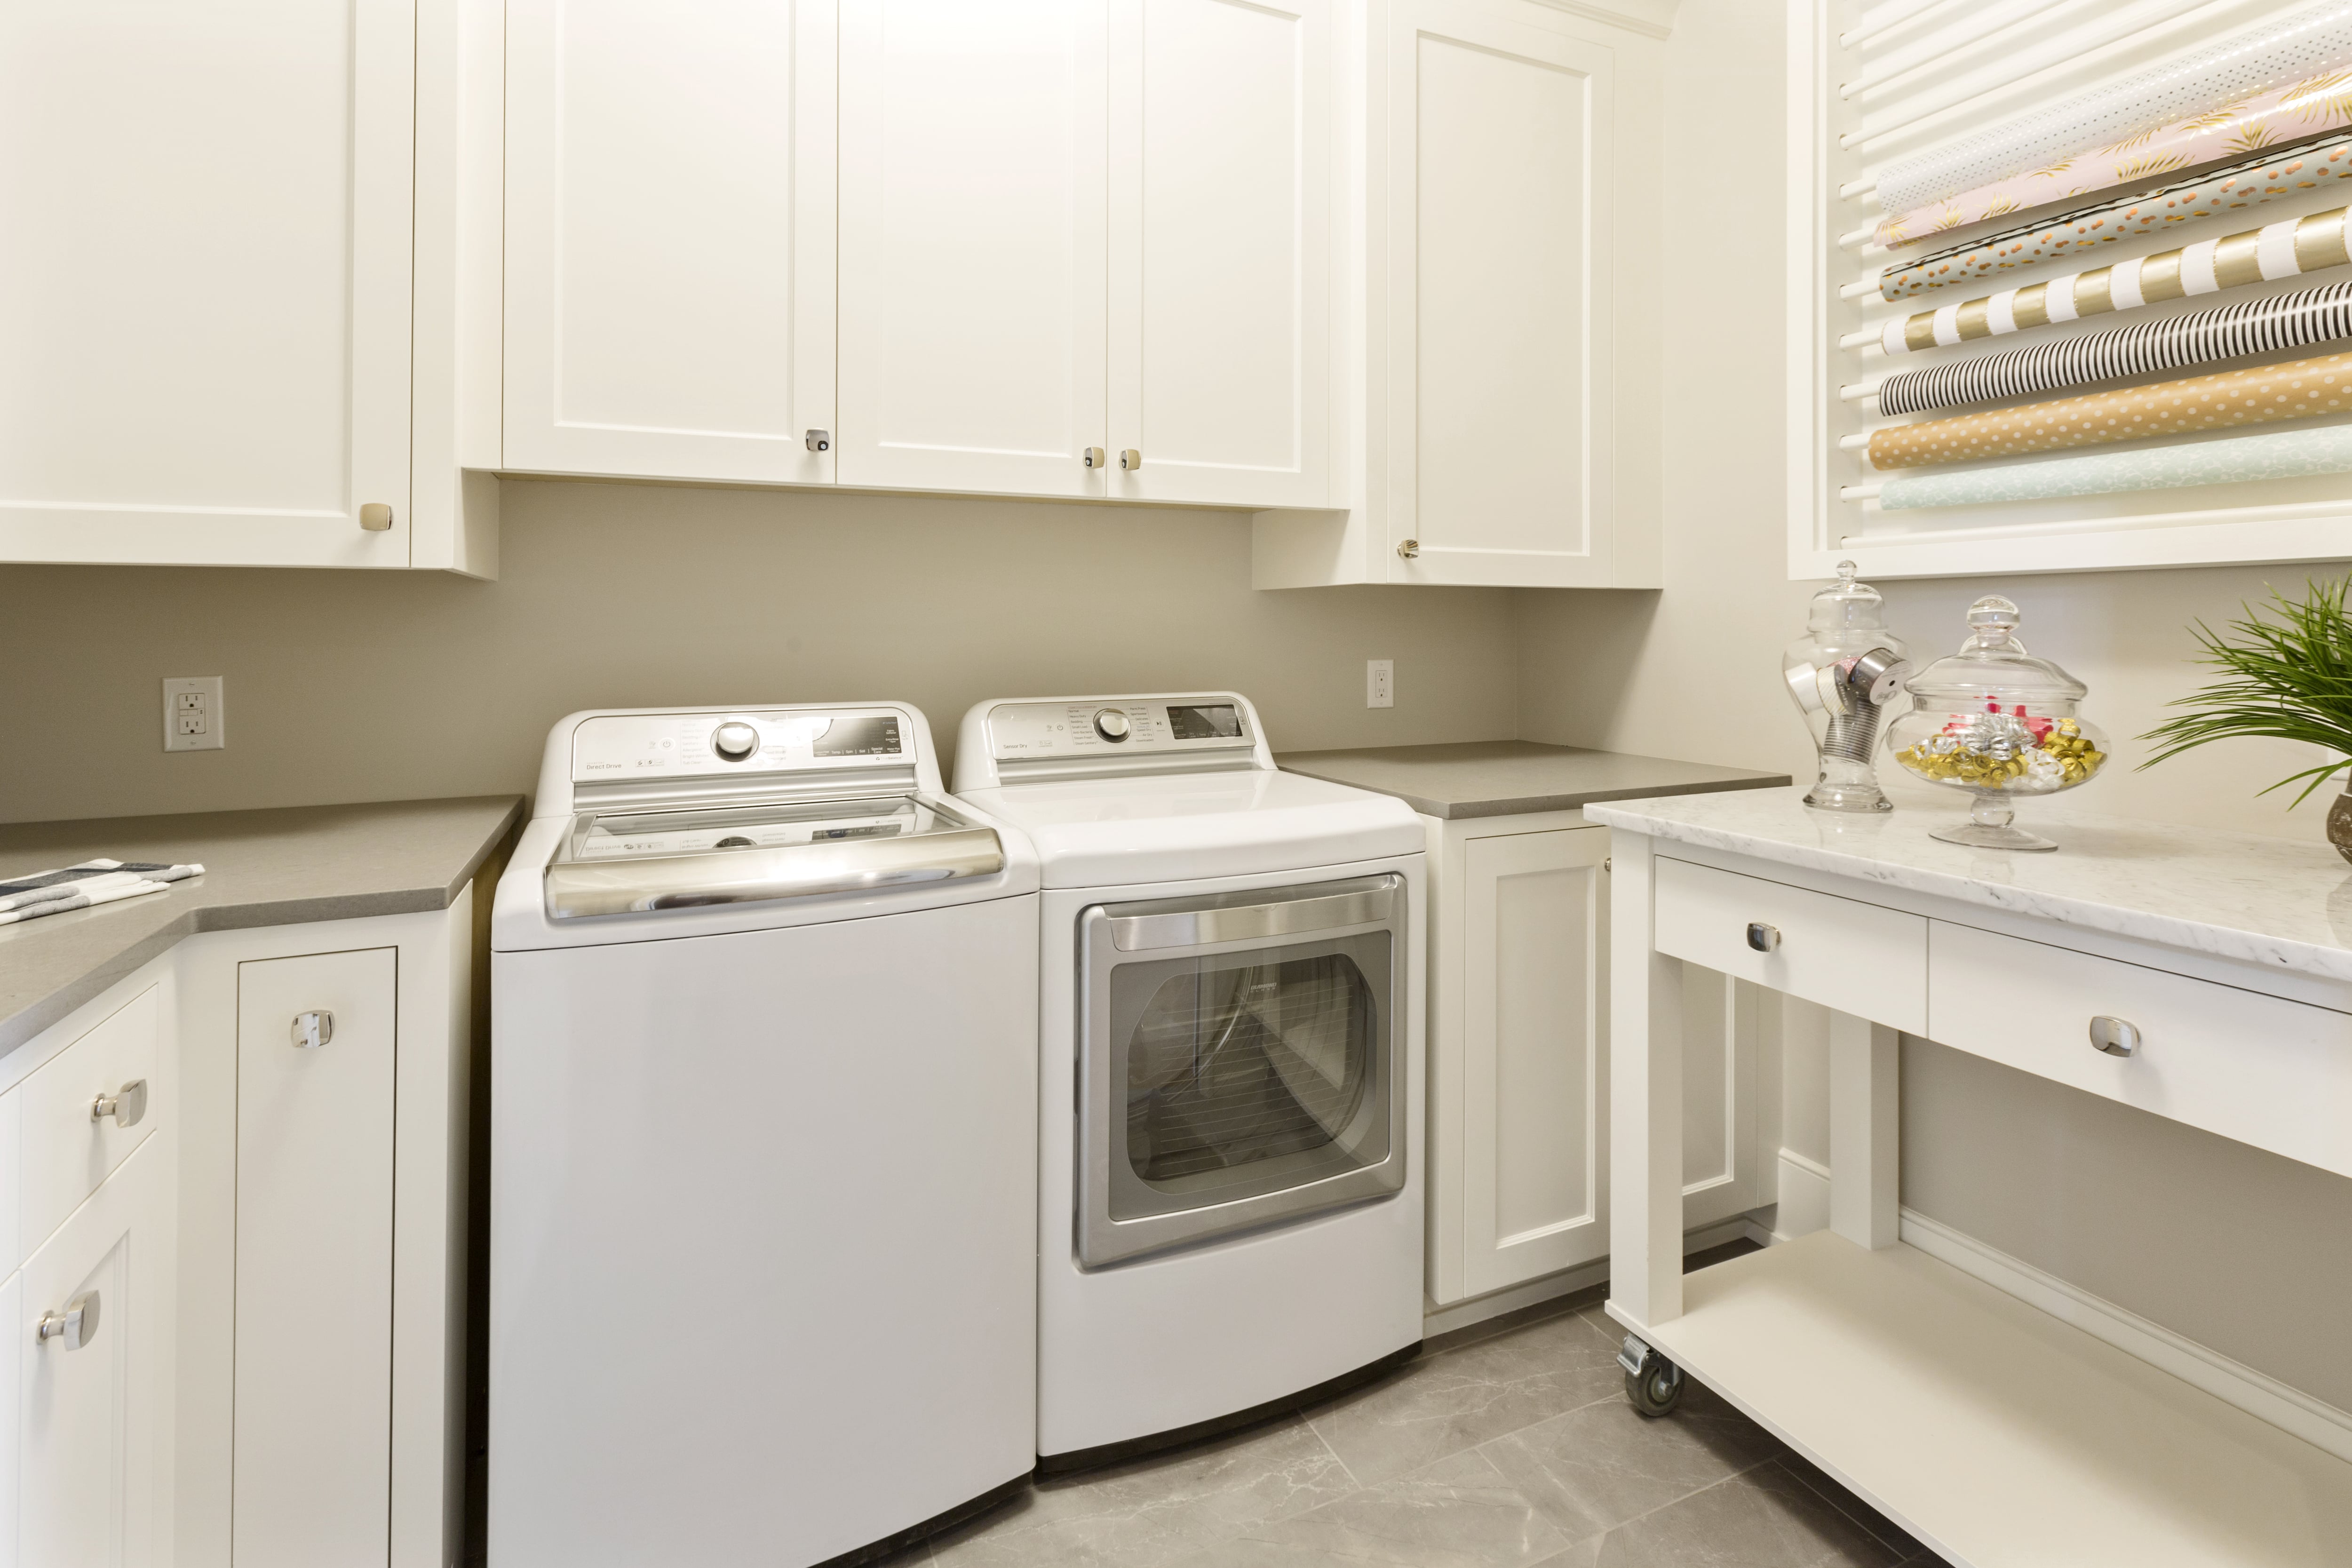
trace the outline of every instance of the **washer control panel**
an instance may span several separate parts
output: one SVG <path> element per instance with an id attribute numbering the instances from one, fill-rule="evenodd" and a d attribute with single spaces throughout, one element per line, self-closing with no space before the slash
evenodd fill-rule
<path id="1" fill-rule="evenodd" d="M 598 715 L 583 720 L 573 731 L 572 777 L 574 783 L 607 782 L 635 777 L 686 777 L 867 766 L 903 766 L 912 760 L 903 716 L 895 710 L 845 710 L 834 712 L 722 712 Z"/>
<path id="2" fill-rule="evenodd" d="M 1255 744 L 1245 706 L 1211 697 L 1199 699 L 1001 704 L 989 710 L 988 721 L 994 755 L 1001 761 L 1016 761 L 1109 754 L 1114 752 L 1179 752 L 1209 750 L 1246 751 Z"/>

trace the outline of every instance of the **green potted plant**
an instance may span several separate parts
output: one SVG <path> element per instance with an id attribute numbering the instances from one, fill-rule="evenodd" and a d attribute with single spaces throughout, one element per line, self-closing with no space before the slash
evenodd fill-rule
<path id="1" fill-rule="evenodd" d="M 2144 769 L 2213 741 L 2239 737 L 2274 737 L 2307 742 L 2333 752 L 2330 760 L 2287 775 L 2259 794 L 2302 782 L 2296 805 L 2352 760 L 2352 622 L 2345 606 L 2352 578 L 2309 583 L 2304 599 L 2292 601 L 2273 589 L 2269 605 L 2245 606 L 2246 617 L 2228 623 L 2226 637 L 2199 622 L 2194 629 L 2203 650 L 2197 660 L 2221 672 L 2214 682 L 2170 704 L 2187 711 L 2141 737 L 2159 742 L 2158 750 L 2140 766 Z M 2329 840 L 2345 858 L 2352 861 L 2352 792 L 2337 797 L 2326 818 Z"/>

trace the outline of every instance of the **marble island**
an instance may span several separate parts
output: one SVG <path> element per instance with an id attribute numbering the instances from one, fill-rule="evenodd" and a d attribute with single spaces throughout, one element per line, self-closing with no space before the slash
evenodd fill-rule
<path id="1" fill-rule="evenodd" d="M 1978 849 L 1936 841 L 1929 831 L 1964 818 L 1966 803 L 1906 807 L 1871 818 L 1817 811 L 1801 805 L 1801 786 L 1589 805 L 1587 817 L 1622 830 L 2101 931 L 2276 969 L 2352 982 L 2352 868 L 2326 843 L 2180 826 L 2085 813 L 2066 803 L 2034 804 L 2020 813 L 2020 824 L 2059 841 L 2057 852 L 2035 854 Z"/>

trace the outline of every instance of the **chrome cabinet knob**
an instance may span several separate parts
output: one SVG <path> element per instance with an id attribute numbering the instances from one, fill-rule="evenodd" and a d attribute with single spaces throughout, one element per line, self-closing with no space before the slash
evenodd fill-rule
<path id="1" fill-rule="evenodd" d="M 333 1035 L 333 1015 L 328 1009 L 304 1011 L 295 1016 L 290 1031 L 291 1043 L 299 1049 L 317 1049 L 331 1042 Z"/>
<path id="2" fill-rule="evenodd" d="M 809 452 L 819 453 L 829 451 L 831 447 L 830 432 L 821 429 L 810 429 L 805 432 L 804 445 Z"/>
<path id="3" fill-rule="evenodd" d="M 119 1128 L 126 1129 L 136 1125 L 143 1119 L 148 1100 L 148 1087 L 144 1079 L 127 1081 L 113 1093 L 101 1093 L 94 1098 L 91 1108 L 92 1122 L 112 1118 Z"/>
<path id="4" fill-rule="evenodd" d="M 1107 466 L 1108 455 L 1105 449 L 1097 447 L 1088 447 L 1082 451 L 1083 465 L 1088 469 L 1098 469 Z"/>
<path id="5" fill-rule="evenodd" d="M 1397 553 L 1402 558 L 1409 560 L 1415 559 L 1420 552 L 1420 544 L 1417 539 L 1409 538 L 1401 542 L 1397 547 Z"/>
<path id="6" fill-rule="evenodd" d="M 1781 934 L 1777 927 L 1764 922 L 1749 922 L 1746 931 L 1746 942 L 1752 950 L 1761 952 L 1769 952 L 1777 950 L 1781 943 Z"/>
<path id="7" fill-rule="evenodd" d="M 100 1320 L 100 1292 L 91 1290 L 74 1300 L 62 1310 L 46 1310 L 37 1324 L 37 1342 L 59 1341 L 66 1351 L 77 1350 L 88 1344 L 96 1336 Z"/>
<path id="8" fill-rule="evenodd" d="M 1130 471 L 1139 470 L 1142 465 L 1142 460 L 1139 449 L 1128 448 L 1122 450 L 1119 455 L 1119 466 L 1122 470 Z"/>
<path id="9" fill-rule="evenodd" d="M 394 509 L 387 503 L 366 503 L 362 506 L 359 512 L 360 526 L 365 531 L 381 531 L 391 530 L 394 520 Z"/>
<path id="10" fill-rule="evenodd" d="M 2116 1057 L 2127 1058 L 2135 1055 L 2141 1040 L 2140 1032 L 2136 1026 L 2127 1021 L 2109 1016 L 2095 1016 L 2089 1020 L 2088 1036 L 2091 1044 L 2101 1052 Z"/>
<path id="11" fill-rule="evenodd" d="M 751 724 L 740 721 L 729 721 L 720 725 L 713 731 L 710 742 L 713 750 L 723 761 L 737 762 L 748 758 L 758 747 L 760 737 L 758 731 Z"/>

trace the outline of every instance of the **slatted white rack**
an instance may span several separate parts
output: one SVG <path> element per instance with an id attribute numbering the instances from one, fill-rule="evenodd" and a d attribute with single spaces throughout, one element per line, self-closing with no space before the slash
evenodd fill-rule
<path id="1" fill-rule="evenodd" d="M 1874 187 L 1879 168 L 2190 51 L 2281 14 L 2274 0 L 1790 0 L 1790 571 L 1794 579 L 1833 577 L 1837 561 L 1854 559 L 1864 577 L 1969 575 L 2352 558 L 2352 474 L 2016 503 L 1885 511 L 1865 492 L 1884 478 L 1862 451 L 1872 430 L 1962 410 L 1884 420 L 1861 390 L 1890 374 L 2352 278 L 2352 267 L 1891 358 L 1875 346 L 1879 327 L 1895 317 L 2347 204 L 2352 192 L 2340 183 L 2265 205 L 2241 221 L 2220 217 L 1968 284 L 1887 304 L 1874 287 L 1880 268 L 1934 253 L 1934 241 L 1890 253 L 1866 242 L 1881 214 Z M 2310 355 L 2348 346 L 2325 344 L 1969 407 L 2005 407 L 2088 390 Z M 2009 459 L 2030 464 L 2063 454 Z"/>

